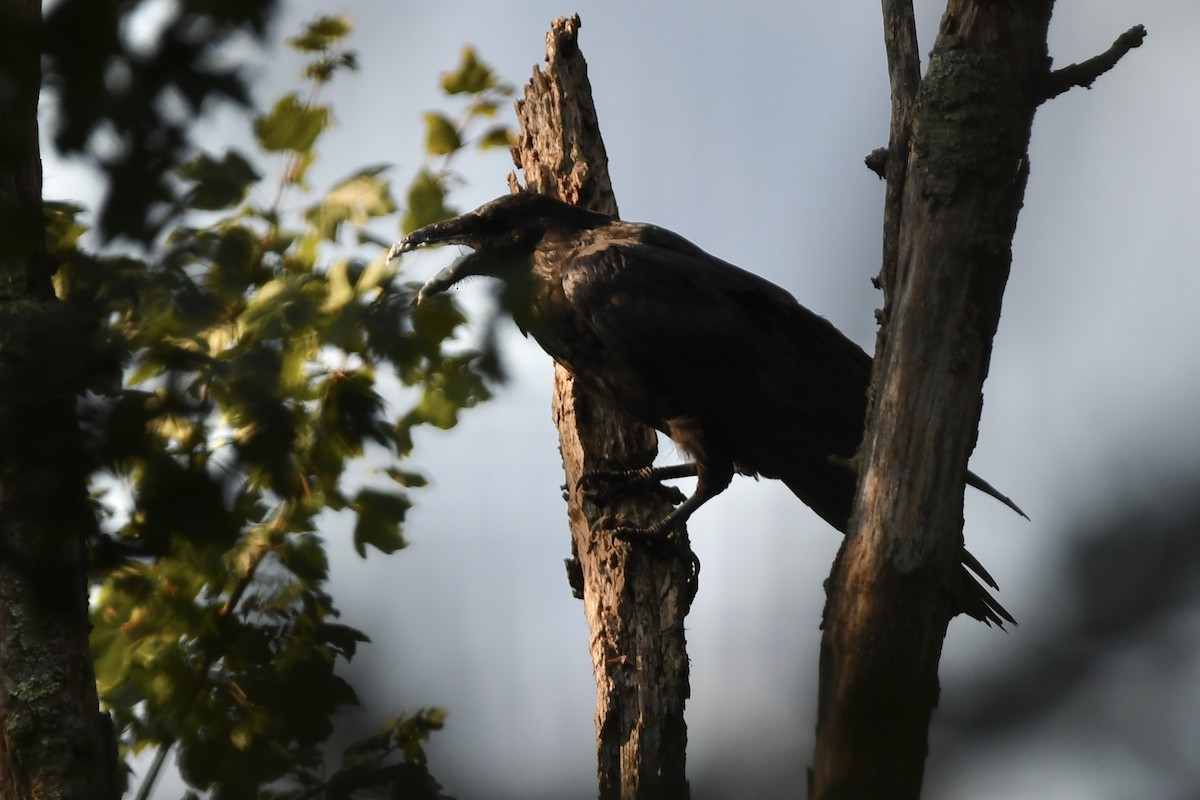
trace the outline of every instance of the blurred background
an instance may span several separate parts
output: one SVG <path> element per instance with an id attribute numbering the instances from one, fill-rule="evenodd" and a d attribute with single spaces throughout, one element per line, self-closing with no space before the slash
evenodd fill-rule
<path id="1" fill-rule="evenodd" d="M 1116 3 L 1059 2 L 1049 39 L 1057 66 L 1095 56 L 1131 25 L 1146 24 L 1150 37 L 1089 91 L 1076 89 L 1041 108 L 1034 124 L 1029 183 L 972 468 L 1018 502 L 1033 519 L 1027 522 L 976 492 L 967 497 L 966 541 L 1001 584 L 1000 600 L 1021 623 L 1006 634 L 961 617 L 951 624 L 942 663 L 942 697 L 932 731 L 926 797 L 1200 797 L 1200 351 L 1200 203 L 1196 196 L 1200 131 L 1200 6 L 1191 0 Z M 339 119 L 309 180 L 325 186 L 366 163 L 392 162 L 400 186 L 420 165 L 424 110 L 443 106 L 436 80 L 468 42 L 507 80 L 520 86 L 541 61 L 550 18 L 576 11 L 622 217 L 669 227 L 716 255 L 774 280 L 872 351 L 884 185 L 861 164 L 866 153 L 886 143 L 889 108 L 879 6 L 871 4 L 575 2 L 326 3 L 288 0 L 273 42 L 320 13 L 352 16 L 362 71 L 328 90 Z M 433 775 L 461 799 L 594 797 L 594 693 L 582 605 L 571 597 L 561 561 L 570 554 L 555 430 L 549 416 L 551 360 L 509 325 L 501 337 L 510 380 L 450 432 L 424 432 L 415 451 L 433 486 L 418 493 L 405 530 L 412 546 L 393 557 L 358 558 L 338 519 L 328 527 L 336 596 L 347 620 L 374 638 L 347 670 L 368 711 L 348 723 L 364 733 L 399 709 L 444 704 L 451 717 L 428 745 Z M 696 799 L 801 796 L 813 742 L 822 589 L 839 537 L 779 484 L 742 479 L 693 519 L 690 533 L 705 570 L 687 630 L 692 664 L 689 771 Z M 451 199 L 464 211 L 505 192 L 506 158 L 471 154 L 454 165 L 468 181 Z M 258 55 L 257 91 L 264 103 L 295 86 L 301 59 L 278 46 Z M 100 192 L 77 164 L 46 162 L 46 196 L 88 199 Z M 237 143 L 250 137 L 244 120 L 231 113 L 210 122 L 202 140 Z M 435 252 L 406 259 L 404 270 L 412 280 L 431 276 L 455 255 Z M 916 3 L 922 51 L 932 46 L 941 4 Z M 477 280 L 458 293 L 477 320 L 487 315 L 490 287 Z M 177 797 L 180 787 L 163 782 L 154 796 Z"/>

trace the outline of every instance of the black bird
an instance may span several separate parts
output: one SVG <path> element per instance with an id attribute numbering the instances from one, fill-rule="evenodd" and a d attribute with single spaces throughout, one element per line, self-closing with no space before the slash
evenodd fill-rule
<path id="1" fill-rule="evenodd" d="M 522 331 L 530 335 L 585 388 L 645 424 L 664 432 L 693 457 L 692 465 L 651 471 L 654 478 L 698 476 L 696 491 L 650 531 L 664 534 L 728 486 L 735 472 L 781 479 L 799 498 L 839 531 L 846 532 L 856 489 L 856 475 L 850 463 L 862 439 L 873 359 L 829 322 L 800 305 L 791 294 L 771 282 L 710 255 L 677 234 L 649 224 L 628 223 L 538 194 L 524 192 L 500 197 L 471 212 L 415 230 L 392 248 L 389 259 L 424 246 L 456 244 L 474 249 L 421 288 L 417 302 L 444 291 L 468 276 L 490 276 L 503 281 L 502 299 Z M 966 613 L 991 624 L 1015 620 L 964 568 Z M 1010 500 L 968 471 L 967 482 L 1023 514 Z M 975 558 L 963 550 L 963 563 L 995 589 L 997 585 Z"/>

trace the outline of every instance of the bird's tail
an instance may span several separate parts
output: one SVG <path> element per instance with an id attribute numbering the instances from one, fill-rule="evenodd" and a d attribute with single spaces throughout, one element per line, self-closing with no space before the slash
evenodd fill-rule
<path id="1" fill-rule="evenodd" d="M 1008 497 L 996 489 L 989 483 L 985 480 L 972 472 L 968 470 L 966 478 L 966 484 L 994 498 L 1020 515 L 1028 520 L 1029 516 Z"/>
<path id="2" fill-rule="evenodd" d="M 965 613 L 989 625 L 994 624 L 1003 630 L 1005 622 L 1017 625 L 1015 618 L 996 600 L 987 587 L 998 591 L 998 585 L 983 565 L 968 551 L 963 548 L 961 557 L 962 567 L 960 573 L 964 588 L 962 593 Z"/>

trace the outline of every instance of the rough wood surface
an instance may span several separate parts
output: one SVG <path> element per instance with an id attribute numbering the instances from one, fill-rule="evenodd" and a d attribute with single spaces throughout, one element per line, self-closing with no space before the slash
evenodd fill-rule
<path id="1" fill-rule="evenodd" d="M 46 250 L 37 116 L 41 6 L 39 0 L 21 0 L 0 7 L 0 25 L 10 46 L 0 55 L 6 84 L 0 116 L 0 799 L 116 800 L 116 746 L 110 722 L 99 710 L 88 636 L 89 632 L 85 537 L 95 524 L 87 493 L 86 458 L 75 408 L 82 387 L 80 342 L 71 315 L 55 298 L 50 280 L 53 262 Z"/>
<path id="2" fill-rule="evenodd" d="M 557 366 L 552 413 L 558 428 L 566 478 L 573 558 L 567 564 L 572 588 L 584 600 L 597 693 L 596 717 L 598 786 L 600 798 L 685 798 L 689 792 L 685 772 L 686 725 L 682 714 L 689 691 L 683 620 L 690 606 L 690 566 L 681 560 L 656 558 L 605 533 L 595 524 L 605 516 L 622 517 L 634 525 L 658 519 L 671 509 L 663 498 L 649 491 L 609 498 L 589 497 L 578 488 L 580 475 L 589 470 L 646 466 L 652 462 L 657 451 L 655 434 L 578 390 L 569 374 Z M 521 133 L 513 152 L 515 164 L 523 170 L 527 188 L 615 216 L 617 210 L 584 60 L 578 46 L 579 17 L 555 19 L 548 36 L 545 71 L 536 68 L 517 107 Z"/>

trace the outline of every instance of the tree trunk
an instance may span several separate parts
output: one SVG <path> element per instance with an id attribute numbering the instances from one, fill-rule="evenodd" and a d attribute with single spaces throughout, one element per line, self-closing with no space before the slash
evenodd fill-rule
<path id="1" fill-rule="evenodd" d="M 1049 71 L 1046 38 L 1052 3 L 1048 0 L 998 4 L 987 0 L 950 0 L 922 81 L 910 2 L 884 0 L 885 36 L 892 89 L 893 117 L 886 168 L 887 190 L 882 286 L 886 300 L 875 360 L 875 390 L 862 451 L 859 491 L 851 526 L 829 581 L 821 651 L 817 741 L 809 789 L 813 798 L 916 798 L 920 795 L 930 718 L 938 697 L 937 667 L 948 622 L 962 607 L 962 501 L 967 460 L 975 442 L 989 357 L 1011 261 L 1011 244 L 1028 174 L 1027 150 L 1035 107 L 1054 93 L 1053 83 L 1076 80 Z"/>
<path id="2" fill-rule="evenodd" d="M 102 800 L 117 797 L 115 740 L 107 717 L 99 713 L 88 635 L 85 535 L 95 523 L 87 496 L 87 469 L 75 408 L 87 359 L 69 314 L 54 297 L 51 280 L 54 264 L 46 250 L 41 191 L 41 170 L 36 113 L 40 79 L 38 36 L 41 12 L 39 0 L 6 3 L 0 18 L 6 41 L 1 57 L 8 90 L 0 106 L 0 796 L 8 800 L 47 798 Z"/>
<path id="3" fill-rule="evenodd" d="M 692 599 L 691 568 L 683 559 L 658 559 L 613 537 L 596 525 L 605 516 L 639 524 L 662 518 L 672 508 L 662 496 L 649 491 L 628 492 L 615 499 L 592 496 L 579 489 L 579 477 L 589 470 L 634 468 L 651 465 L 656 453 L 656 434 L 579 390 L 566 370 L 557 365 L 552 413 L 559 432 L 566 479 L 573 558 L 567 561 L 569 579 L 576 595 L 584 599 L 597 692 L 598 785 L 600 798 L 687 798 L 689 790 L 685 774 L 686 728 L 682 712 L 690 690 L 683 621 Z M 584 60 L 578 46 L 579 17 L 556 18 L 547 37 L 546 71 L 536 70 L 517 106 L 521 132 L 513 160 L 523 170 L 527 188 L 615 216 L 617 212 Z"/>

